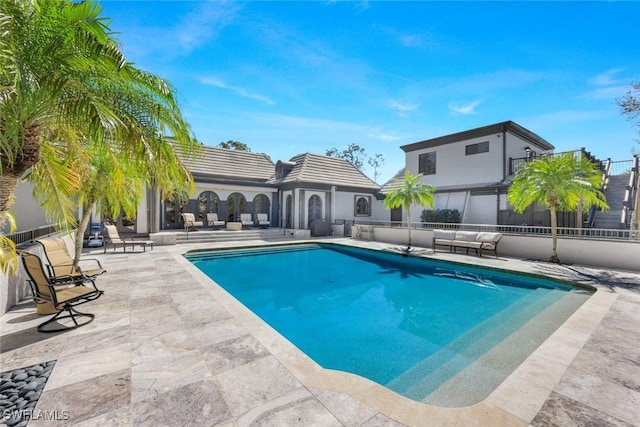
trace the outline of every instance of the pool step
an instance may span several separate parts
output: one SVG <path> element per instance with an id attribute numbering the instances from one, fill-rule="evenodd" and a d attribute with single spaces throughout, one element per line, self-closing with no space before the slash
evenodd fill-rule
<path id="1" fill-rule="evenodd" d="M 389 388 L 416 400 L 421 400 L 437 388 L 443 383 L 471 364 L 479 357 L 535 316 L 546 307 L 565 296 L 568 292 L 539 288 L 520 299 L 485 321 L 437 352 L 428 357 L 387 384 Z"/>
<path id="2" fill-rule="evenodd" d="M 282 229 L 265 229 L 263 230 L 246 230 L 238 231 L 216 230 L 201 230 L 187 233 L 181 232 L 176 232 L 176 243 L 185 244 L 192 243 L 215 242 L 243 241 L 250 240 L 276 240 L 293 239 L 292 233 L 287 233 Z"/>
<path id="3" fill-rule="evenodd" d="M 423 402 L 436 406 L 451 407 L 461 407 L 473 405 L 483 400 L 516 369 L 523 362 L 562 324 L 589 298 L 590 294 L 572 292 L 567 294 L 555 303 L 523 325 L 516 331 L 447 381 L 425 398 Z"/>
<path id="4" fill-rule="evenodd" d="M 473 353 L 478 354 L 487 350 L 493 344 L 488 340 L 483 339 L 491 333 L 496 339 L 496 331 L 500 332 L 503 325 L 510 323 L 512 318 L 519 315 L 526 308 L 534 305 L 545 297 L 556 299 L 558 294 L 550 294 L 551 290 L 544 288 L 539 288 L 526 295 L 486 320 L 438 351 L 403 373 L 387 384 L 389 388 L 403 394 L 424 378 L 439 370 L 453 359 L 455 359 L 459 371 L 472 362 L 471 358 L 460 358 L 460 355 L 470 354 L 473 358 Z M 434 390 L 442 381 L 433 381 Z M 544 299 L 541 304 L 548 304 L 548 300 Z"/>
<path id="5" fill-rule="evenodd" d="M 291 246 L 287 245 L 281 246 L 267 246 L 255 248 L 243 248 L 216 250 L 192 252 L 185 255 L 186 258 L 193 262 L 197 261 L 217 259 L 236 258 L 251 255 L 258 255 L 297 252 L 303 250 L 317 250 L 323 248 L 319 245 L 315 244 L 298 244 Z"/>

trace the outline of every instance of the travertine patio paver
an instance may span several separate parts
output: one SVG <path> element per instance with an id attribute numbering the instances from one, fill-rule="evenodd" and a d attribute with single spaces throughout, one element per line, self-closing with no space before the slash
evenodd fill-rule
<path id="1" fill-rule="evenodd" d="M 41 334 L 34 331 L 41 320 L 30 303 L 18 306 L 1 318 L 0 372 L 57 359 L 34 414 L 55 414 L 60 420 L 32 420 L 29 425 L 145 426 L 170 425 L 365 425 L 532 425 L 537 426 L 578 424 L 586 420 L 601 425 L 640 425 L 640 273 L 620 272 L 491 257 L 481 258 L 484 265 L 544 274 L 597 286 L 598 292 L 589 300 L 484 401 L 471 407 L 455 409 L 439 408 L 414 402 L 355 375 L 323 370 L 181 257 L 185 251 L 209 246 L 204 244 L 157 247 L 153 251 L 128 253 L 93 253 L 109 271 L 97 280 L 105 295 L 85 308 L 97 316 L 92 324 L 65 333 Z M 435 258 L 478 263 L 478 257 L 440 253 Z M 381 248 L 389 244 L 340 239 L 341 243 Z M 255 240 L 244 244 L 263 244 Z"/>

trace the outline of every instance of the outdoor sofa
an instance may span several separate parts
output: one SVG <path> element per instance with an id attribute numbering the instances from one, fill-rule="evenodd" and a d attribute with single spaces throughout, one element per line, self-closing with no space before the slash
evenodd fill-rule
<path id="1" fill-rule="evenodd" d="M 498 243 L 502 237 L 502 233 L 490 232 L 477 232 L 467 231 L 445 230 L 433 229 L 433 243 L 432 247 L 435 253 L 437 246 L 448 246 L 452 252 L 456 252 L 458 247 L 466 249 L 466 253 L 469 254 L 469 249 L 474 249 L 477 255 L 482 256 L 482 250 L 493 252 L 497 258 L 497 249 Z"/>

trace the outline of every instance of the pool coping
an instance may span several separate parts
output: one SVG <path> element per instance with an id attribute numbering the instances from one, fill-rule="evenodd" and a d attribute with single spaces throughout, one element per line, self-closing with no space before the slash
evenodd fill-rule
<path id="1" fill-rule="evenodd" d="M 469 425 L 526 425 L 531 423 L 573 360 L 598 326 L 619 295 L 604 286 L 582 283 L 578 286 L 595 288 L 596 292 L 580 307 L 483 401 L 471 406 L 460 408 L 444 408 L 417 402 L 396 393 L 368 379 L 349 373 L 326 369 L 320 366 L 222 288 L 185 258 L 186 248 L 181 247 L 168 251 L 202 287 L 206 289 L 306 388 L 325 389 L 345 394 L 360 401 L 386 416 L 403 424 L 414 425 L 417 420 L 428 420 L 433 423 L 453 423 Z M 372 249 L 385 249 L 389 244 L 348 239 L 300 240 L 295 243 L 312 243 L 325 242 Z M 463 261 L 471 258 L 458 254 L 452 260 L 448 254 L 438 252 L 434 259 L 449 261 L 460 264 L 475 265 Z M 499 266 L 498 270 L 531 274 L 537 276 L 545 276 L 537 272 Z M 255 247 L 290 244 L 292 242 L 266 242 L 249 246 Z M 493 261 L 489 257 L 482 257 L 485 266 Z M 233 248 L 241 248 L 249 245 L 234 245 Z M 580 283 L 564 280 L 558 280 L 564 283 Z"/>

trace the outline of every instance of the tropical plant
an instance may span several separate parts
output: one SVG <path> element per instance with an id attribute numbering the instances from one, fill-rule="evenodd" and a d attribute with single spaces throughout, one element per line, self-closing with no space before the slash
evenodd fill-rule
<path id="1" fill-rule="evenodd" d="M 77 168 L 78 155 L 106 141 L 132 163 L 140 162 L 148 167 L 150 177 L 162 169 L 167 158 L 157 155 L 174 149 L 161 138 L 164 133 L 172 135 L 177 146 L 186 153 L 193 153 L 197 146 L 181 114 L 172 89 L 166 81 L 142 71 L 127 63 L 108 27 L 109 21 L 100 16 L 101 9 L 97 2 L 91 0 L 78 3 L 67 0 L 0 0 L 0 133 L 0 230 L 12 203 L 18 179 L 43 157 L 42 168 L 29 175 L 39 191 L 45 182 L 49 186 L 42 191 L 52 194 L 45 207 L 54 218 L 62 219 L 62 226 L 68 230 L 75 225 L 73 196 L 83 182 L 82 169 Z M 11 257 L 2 255 L 0 262 Z"/>
<path id="2" fill-rule="evenodd" d="M 566 153 L 561 155 L 548 155 L 540 157 L 535 161 L 527 163 L 518 172 L 508 192 L 507 200 L 513 206 L 515 211 L 521 213 L 529 206 L 536 203 L 549 209 L 551 221 L 552 253 L 549 262 L 558 263 L 557 244 L 557 211 L 576 211 L 581 206 L 586 211 L 592 206 L 596 206 L 602 209 L 608 209 L 605 196 L 600 189 L 602 182 L 602 174 L 597 165 L 584 156 L 573 153 Z"/>
<path id="3" fill-rule="evenodd" d="M 387 208 L 396 208 L 401 207 L 405 210 L 406 214 L 408 234 L 408 244 L 407 248 L 410 248 L 412 242 L 411 237 L 411 205 L 415 204 L 432 207 L 434 202 L 434 195 L 435 187 L 421 182 L 422 174 L 412 175 L 408 170 L 405 174 L 404 181 L 397 187 L 389 191 L 385 196 L 384 203 Z"/>

